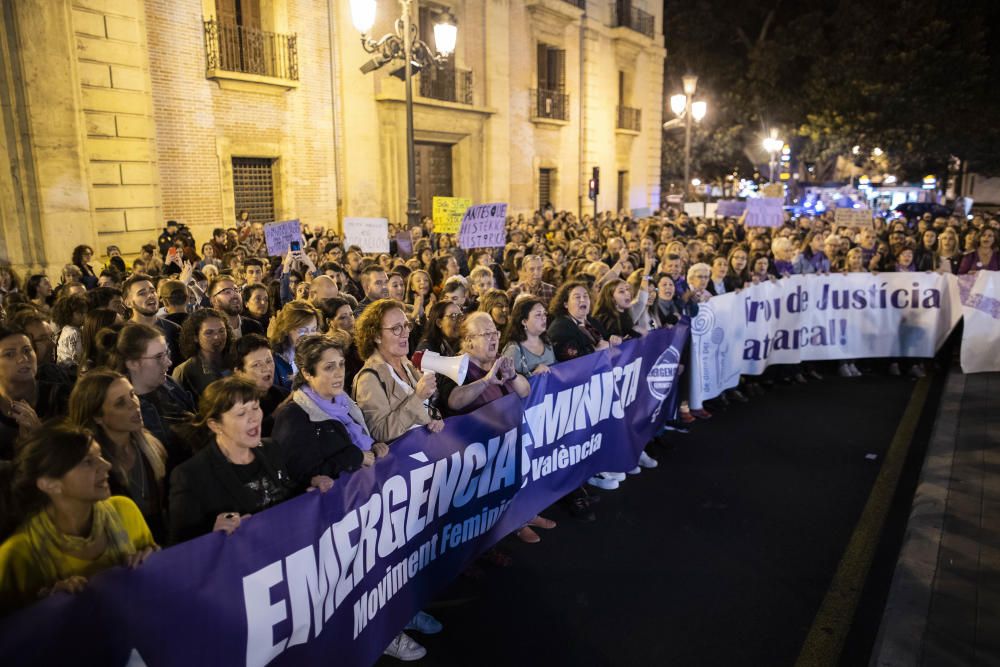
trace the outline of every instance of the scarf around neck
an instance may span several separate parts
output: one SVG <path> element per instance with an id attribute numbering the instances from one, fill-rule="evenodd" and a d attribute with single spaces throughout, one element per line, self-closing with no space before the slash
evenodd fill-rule
<path id="1" fill-rule="evenodd" d="M 77 553 L 84 550 L 103 535 L 107 541 L 105 552 L 101 557 L 110 552 L 115 563 L 124 564 L 126 556 L 136 553 L 136 551 L 117 511 L 108 499 L 94 502 L 92 526 L 89 536 L 84 537 L 66 535 L 58 529 L 44 509 L 32 516 L 25 525 L 25 531 L 35 558 L 35 564 L 48 582 L 55 583 L 73 574 L 60 571 L 57 555 Z"/>
<path id="2" fill-rule="evenodd" d="M 375 440 L 365 432 L 364 428 L 353 419 L 349 412 L 349 400 L 346 394 L 342 393 L 338 394 L 331 400 L 324 399 L 308 386 L 304 386 L 299 389 L 325 414 L 331 418 L 342 423 L 345 427 L 353 444 L 364 451 L 369 451 Z"/>

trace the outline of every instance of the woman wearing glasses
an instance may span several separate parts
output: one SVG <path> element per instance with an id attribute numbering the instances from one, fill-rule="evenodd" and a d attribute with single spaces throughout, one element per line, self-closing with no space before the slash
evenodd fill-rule
<path id="1" fill-rule="evenodd" d="M 308 302 L 300 300 L 288 302 L 272 319 L 268 328 L 268 339 L 271 344 L 276 368 L 274 382 L 283 388 L 290 391 L 293 378 L 297 370 L 295 363 L 295 346 L 301 337 L 318 331 L 321 318 L 319 311 Z"/>
<path id="2" fill-rule="evenodd" d="M 458 305 L 446 300 L 441 300 L 430 309 L 423 337 L 417 346 L 416 350 L 429 350 L 445 356 L 452 356 L 457 355 L 460 343 L 459 334 L 461 323 L 465 316 Z"/>
<path id="3" fill-rule="evenodd" d="M 262 437 L 270 437 L 274 422 L 273 414 L 277 408 L 287 397 L 289 392 L 274 383 L 275 373 L 274 357 L 267 339 L 258 334 L 249 334 L 236 341 L 232 347 L 230 358 L 230 366 L 235 376 L 252 381 L 261 393 L 259 404 L 263 413 L 262 430 Z"/>
<path id="4" fill-rule="evenodd" d="M 128 378 L 139 400 L 143 424 L 166 448 L 169 460 L 176 464 L 190 456 L 190 448 L 174 431 L 175 427 L 187 423 L 196 410 L 192 396 L 168 375 L 171 364 L 169 352 L 164 336 L 159 329 L 141 323 L 129 322 L 121 328 L 111 360 L 114 368 Z"/>
<path id="5" fill-rule="evenodd" d="M 425 426 L 434 433 L 443 429 L 443 423 L 428 403 L 438 387 L 435 374 L 421 374 L 408 359 L 410 324 L 400 303 L 389 299 L 380 299 L 369 305 L 357 320 L 355 338 L 359 353 L 367 361 L 355 379 L 354 393 L 372 437 L 377 441 L 390 442 L 410 429 Z M 438 305 L 457 310 L 454 304 L 446 303 Z"/>

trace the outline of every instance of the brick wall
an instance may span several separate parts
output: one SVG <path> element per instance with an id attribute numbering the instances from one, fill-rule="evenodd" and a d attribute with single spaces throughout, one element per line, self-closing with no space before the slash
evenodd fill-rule
<path id="1" fill-rule="evenodd" d="M 160 148 L 159 168 L 164 219 L 179 219 L 193 228 L 197 241 L 208 240 L 212 226 L 232 226 L 235 214 L 229 165 L 231 154 L 278 158 L 276 216 L 283 219 L 298 218 L 310 224 L 325 224 L 336 219 L 336 189 L 334 175 L 333 127 L 327 9 L 326 0 L 287 0 L 287 30 L 279 31 L 298 35 L 299 87 L 286 90 L 272 86 L 251 85 L 248 90 L 228 90 L 206 76 L 206 53 L 201 0 L 145 0 L 150 64 L 157 137 Z"/>
<path id="2" fill-rule="evenodd" d="M 127 253 L 135 252 L 160 225 L 159 187 L 157 181 L 157 154 L 145 38 L 144 17 L 139 0 L 72 0 L 72 19 L 77 59 L 77 68 L 86 133 L 84 152 L 87 162 L 93 218 L 100 254 L 106 244 L 116 243 Z"/>

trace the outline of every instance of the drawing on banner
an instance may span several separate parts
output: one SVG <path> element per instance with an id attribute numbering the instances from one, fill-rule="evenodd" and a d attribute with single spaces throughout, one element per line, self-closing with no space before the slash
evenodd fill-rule
<path id="1" fill-rule="evenodd" d="M 869 209 L 837 208 L 835 211 L 835 225 L 853 227 L 873 227 L 872 211 Z"/>
<path id="2" fill-rule="evenodd" d="M 345 247 L 358 246 L 364 252 L 389 252 L 388 222 L 387 218 L 344 218 L 343 224 Z"/>
<path id="3" fill-rule="evenodd" d="M 293 220 L 267 223 L 264 226 L 265 243 L 269 256 L 281 257 L 286 254 L 292 241 L 302 242 L 301 224 L 297 218 Z"/>
<path id="4" fill-rule="evenodd" d="M 457 234 L 464 214 L 471 204 L 471 199 L 451 197 L 432 197 L 432 216 L 435 233 Z"/>
<path id="5" fill-rule="evenodd" d="M 473 206 L 466 209 L 461 221 L 458 241 L 461 249 L 496 247 L 504 247 L 506 243 L 506 235 L 505 228 L 507 207 L 507 203 L 492 203 Z"/>

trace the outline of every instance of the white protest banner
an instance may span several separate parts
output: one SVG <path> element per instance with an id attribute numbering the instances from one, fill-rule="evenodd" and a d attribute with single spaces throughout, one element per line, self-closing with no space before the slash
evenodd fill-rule
<path id="1" fill-rule="evenodd" d="M 343 224 L 345 248 L 354 245 L 360 247 L 363 252 L 389 252 L 388 222 L 387 218 L 357 218 L 344 218 Z"/>
<path id="2" fill-rule="evenodd" d="M 746 227 L 782 227 L 784 220 L 783 199 L 768 197 L 747 199 L 744 223 Z"/>
<path id="3" fill-rule="evenodd" d="M 466 209 L 461 222 L 458 239 L 459 247 L 463 249 L 494 247 L 504 247 L 506 243 L 506 235 L 505 228 L 507 207 L 507 203 L 492 203 L 473 206 Z"/>
<path id="4" fill-rule="evenodd" d="M 772 364 L 795 364 L 802 361 L 889 357 L 932 358 L 962 316 L 956 277 L 937 273 L 855 273 L 823 276 L 801 275 L 755 285 L 738 292 L 714 297 L 701 305 L 691 325 L 691 354 L 690 401 L 693 408 L 738 384 L 740 375 L 758 375 Z"/>
<path id="5" fill-rule="evenodd" d="M 274 256 L 278 257 L 283 256 L 288 252 L 291 241 L 302 241 L 302 235 L 300 222 L 297 218 L 293 220 L 267 223 L 264 226 L 265 242 L 269 256 Z"/>
<path id="6" fill-rule="evenodd" d="M 471 199 L 451 197 L 432 197 L 432 217 L 435 233 L 443 233 L 454 234 L 458 233 L 463 214 L 471 204 Z"/>
<path id="7" fill-rule="evenodd" d="M 868 209 L 845 208 L 835 208 L 835 224 L 839 226 L 858 227 L 873 227 L 872 211 Z"/>
<path id="8" fill-rule="evenodd" d="M 960 357 L 960 361 L 963 372 L 970 373 L 1000 371 L 1000 272 L 990 271 L 980 271 L 975 274 L 962 275 L 957 278 L 962 304 L 962 312 L 964 321 Z"/>
<path id="9" fill-rule="evenodd" d="M 704 217 L 704 202 L 686 202 L 684 205 L 684 213 L 691 217 Z"/>
<path id="10" fill-rule="evenodd" d="M 705 203 L 705 218 L 713 219 L 717 216 L 718 204 L 713 202 L 711 203 Z"/>

